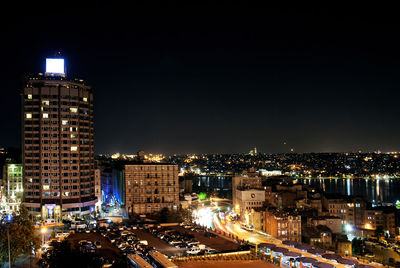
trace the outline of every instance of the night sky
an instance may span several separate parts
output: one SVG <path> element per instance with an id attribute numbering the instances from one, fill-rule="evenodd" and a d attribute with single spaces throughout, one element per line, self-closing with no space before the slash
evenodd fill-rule
<path id="1" fill-rule="evenodd" d="M 135 153 L 139 150 L 157 153 L 220 153 L 247 152 L 253 147 L 264 153 L 287 152 L 293 147 L 295 152 L 375 151 L 400 151 L 399 125 L 400 45 L 398 15 L 389 7 L 379 9 L 374 7 L 369 10 L 353 9 L 271 9 L 241 6 L 192 6 L 183 8 L 176 3 L 143 7 L 76 9 L 60 8 L 11 12 L 12 19 L 2 18 L 1 51 L 0 146 L 20 146 L 21 134 L 19 90 L 25 74 L 43 72 L 45 59 L 60 49 L 67 60 L 67 76 L 84 78 L 95 89 L 95 144 L 97 153 Z"/>

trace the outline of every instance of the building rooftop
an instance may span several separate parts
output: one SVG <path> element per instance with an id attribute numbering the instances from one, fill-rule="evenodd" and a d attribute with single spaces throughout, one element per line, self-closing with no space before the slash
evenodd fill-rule
<path id="1" fill-rule="evenodd" d="M 42 73 L 40 73 L 36 75 L 28 75 L 26 78 L 27 81 L 32 83 L 37 82 L 58 82 L 62 81 L 65 82 L 74 83 L 80 86 L 87 86 L 84 80 L 79 78 L 68 78 L 60 76 L 47 76 Z"/>

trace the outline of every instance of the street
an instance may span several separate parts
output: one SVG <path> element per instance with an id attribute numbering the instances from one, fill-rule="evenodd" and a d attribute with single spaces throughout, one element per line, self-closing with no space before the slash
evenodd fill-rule
<path id="1" fill-rule="evenodd" d="M 269 235 L 254 231 L 254 232 L 247 231 L 241 228 L 240 224 L 232 222 L 227 221 L 221 222 L 221 221 L 218 215 L 221 211 L 226 211 L 226 207 L 221 208 L 221 207 L 215 204 L 210 206 L 203 206 L 199 209 L 203 212 L 199 214 L 204 217 L 211 217 L 212 221 L 212 225 L 215 229 L 235 236 L 240 240 L 248 241 L 250 244 L 257 245 L 261 243 L 271 243 L 277 246 L 286 248 L 291 251 L 299 253 L 303 256 L 313 258 L 321 262 L 328 263 L 333 265 L 338 268 L 348 268 L 348 266 L 339 263 L 335 261 L 325 259 L 321 257 L 293 247 L 286 245 L 282 244 L 281 240 L 274 238 Z"/>

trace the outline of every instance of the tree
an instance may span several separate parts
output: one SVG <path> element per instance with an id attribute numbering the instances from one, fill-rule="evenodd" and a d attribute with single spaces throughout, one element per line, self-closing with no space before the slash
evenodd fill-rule
<path id="1" fill-rule="evenodd" d="M 378 239 L 378 241 L 380 237 L 383 236 L 384 232 L 384 230 L 383 226 L 379 225 L 379 227 L 378 225 L 375 231 L 375 235 Z"/>
<path id="2" fill-rule="evenodd" d="M 363 243 L 362 239 L 360 239 L 354 238 L 352 241 L 352 253 L 355 255 L 363 255 Z"/>
<path id="3" fill-rule="evenodd" d="M 170 210 L 166 207 L 162 208 L 157 217 L 160 222 L 171 222 L 169 223 L 176 222 L 182 222 L 182 212 L 180 211 Z"/>
<path id="4" fill-rule="evenodd" d="M 55 238 L 56 234 L 54 228 L 51 233 L 51 234 L 50 238 L 53 239 Z"/>
<path id="5" fill-rule="evenodd" d="M 8 232 L 10 239 L 10 247 L 11 263 L 14 263 L 17 258 L 22 254 L 30 255 L 40 246 L 39 237 L 35 235 L 34 229 L 34 225 L 32 221 L 29 216 L 29 213 L 25 206 L 21 205 L 18 214 L 14 214 L 11 221 L 7 223 L 5 222 L 1 223 L 0 228 L 0 262 L 3 263 L 8 262 Z"/>
<path id="6" fill-rule="evenodd" d="M 44 256 L 44 259 L 50 267 L 55 267 L 59 268 L 66 267 L 83 267 L 87 268 L 96 267 L 102 267 L 102 262 L 101 258 L 99 254 L 87 253 L 82 253 L 77 250 L 73 250 L 70 243 L 66 240 L 60 242 L 55 241 L 50 244 L 53 248 L 49 253 L 49 254 Z"/>
<path id="7" fill-rule="evenodd" d="M 167 222 L 169 218 L 169 209 L 166 207 L 164 207 L 164 209 L 163 207 L 159 213 L 159 221 L 162 222 Z"/>

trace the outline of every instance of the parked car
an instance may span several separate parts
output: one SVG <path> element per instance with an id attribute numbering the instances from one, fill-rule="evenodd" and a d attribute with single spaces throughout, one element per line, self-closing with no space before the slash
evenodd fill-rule
<path id="1" fill-rule="evenodd" d="M 200 248 L 196 247 L 194 247 L 189 249 L 185 252 L 188 254 L 194 254 L 192 255 L 200 253 Z"/>
<path id="2" fill-rule="evenodd" d="M 57 222 L 53 219 L 46 219 L 45 222 L 45 224 L 54 224 Z"/>

